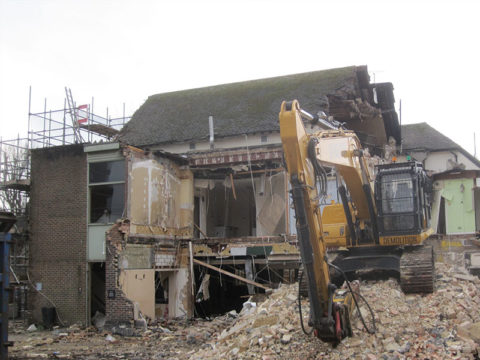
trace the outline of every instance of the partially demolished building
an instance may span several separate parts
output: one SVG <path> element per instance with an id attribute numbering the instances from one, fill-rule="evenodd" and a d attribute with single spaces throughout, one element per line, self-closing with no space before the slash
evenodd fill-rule
<path id="1" fill-rule="evenodd" d="M 390 83 L 371 84 L 366 66 L 336 69 L 153 95 L 140 107 L 121 131 L 115 142 L 54 147 L 32 151 L 31 218 L 32 253 L 31 266 L 32 281 L 55 306 L 60 319 L 67 323 L 88 323 L 97 311 L 104 313 L 109 325 L 149 318 L 205 316 L 240 307 L 247 296 L 284 282 L 294 281 L 299 264 L 294 216 L 289 197 L 289 186 L 283 164 L 278 121 L 278 114 L 282 100 L 298 99 L 303 108 L 312 113 L 322 112 L 356 131 L 364 146 L 373 154 L 382 155 L 386 142 L 401 143 L 400 128 L 394 106 L 393 87 Z M 41 316 L 41 308 L 51 305 L 39 292 L 32 292 L 30 299 L 37 318 Z M 332 175 L 329 202 L 336 199 L 336 179 Z"/>
<path id="2" fill-rule="evenodd" d="M 423 163 L 424 167 L 432 177 L 433 181 L 432 227 L 435 233 L 458 236 L 480 233 L 480 161 L 446 136 L 442 134 L 426 123 L 402 125 L 402 149 L 403 157 L 409 156 Z"/>

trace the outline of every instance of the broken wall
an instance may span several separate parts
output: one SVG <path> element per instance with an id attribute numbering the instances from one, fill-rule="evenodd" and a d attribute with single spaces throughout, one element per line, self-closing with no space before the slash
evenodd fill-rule
<path id="1" fill-rule="evenodd" d="M 184 244 L 174 249 L 164 240 L 163 245 L 154 239 L 149 239 L 139 244 L 132 243 L 133 239 L 129 237 L 129 221 L 124 222 L 115 224 L 107 233 L 106 289 L 106 316 L 108 324 L 112 326 L 121 323 L 131 323 L 136 317 L 136 308 L 146 317 L 152 319 L 156 317 L 155 284 L 155 271 L 163 271 L 168 280 L 168 317 L 178 317 L 193 316 L 193 305 L 191 291 L 191 283 L 188 251 Z"/>
<path id="2" fill-rule="evenodd" d="M 190 272 L 188 268 L 179 268 L 169 278 L 169 302 L 168 306 L 169 316 L 173 318 L 189 318 L 193 317 L 193 303 L 192 301 L 193 297 L 192 293 Z"/>
<path id="3" fill-rule="evenodd" d="M 126 297 L 134 303 L 137 303 L 139 309 L 143 315 L 153 320 L 155 319 L 155 275 L 153 269 L 143 269 L 139 270 L 125 270 L 120 272 L 119 280 L 119 284 Z"/>
<path id="4" fill-rule="evenodd" d="M 231 179 L 227 177 L 223 180 L 209 181 L 209 188 L 206 194 L 206 232 L 209 237 L 239 237 L 252 236 L 255 225 L 255 217 L 254 202 L 251 179 Z"/>
<path id="5" fill-rule="evenodd" d="M 470 234 L 476 232 L 475 217 L 474 190 L 474 179 L 460 179 L 436 180 L 434 183 L 433 203 L 432 212 L 432 228 L 437 231 L 439 222 L 445 221 L 446 234 Z M 446 218 L 440 219 L 440 214 Z M 444 209 L 440 209 L 443 203 Z"/>
<path id="6" fill-rule="evenodd" d="M 128 179 L 128 217 L 131 221 L 130 234 L 143 236 L 156 235 L 174 238 L 191 238 L 193 233 L 193 176 L 190 170 L 181 167 L 168 159 L 131 151 L 128 157 L 128 166 L 129 170 Z"/>
<path id="7" fill-rule="evenodd" d="M 105 287 L 106 291 L 105 298 L 105 306 L 107 326 L 113 326 L 122 323 L 130 323 L 133 319 L 133 311 L 134 307 L 132 301 L 129 300 L 120 288 L 120 276 L 121 270 L 119 266 L 119 261 L 122 244 L 125 240 L 125 235 L 121 224 L 117 223 L 107 232 L 107 238 L 106 245 L 107 249 L 106 254 L 105 272 L 106 282 Z"/>
<path id="8" fill-rule="evenodd" d="M 288 208 L 286 184 L 286 177 L 285 172 L 280 172 L 270 175 L 265 174 L 255 179 L 255 193 L 256 215 L 256 236 L 263 236 L 283 234 L 287 234 L 287 229 L 286 212 Z"/>

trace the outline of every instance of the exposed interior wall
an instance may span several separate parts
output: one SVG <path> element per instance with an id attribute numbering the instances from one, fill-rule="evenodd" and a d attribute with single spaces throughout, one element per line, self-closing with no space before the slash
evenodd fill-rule
<path id="1" fill-rule="evenodd" d="M 152 269 L 142 269 L 140 270 L 125 270 L 120 273 L 119 283 L 122 290 L 125 294 L 134 304 L 137 303 L 138 307 L 142 314 L 150 319 L 155 319 L 155 288 L 154 284 L 155 278 L 155 271 Z"/>
<path id="2" fill-rule="evenodd" d="M 164 240 L 159 242 L 155 239 L 144 240 L 140 243 L 133 243 L 133 239 L 129 237 L 129 221 L 125 221 L 114 225 L 107 233 L 106 287 L 106 311 L 107 323 L 112 326 L 119 323 L 131 323 L 138 314 L 137 309 L 141 312 L 143 316 L 151 319 L 160 318 L 178 318 L 188 316 L 189 318 L 193 316 L 192 284 L 190 279 L 189 256 L 188 247 L 182 246 L 172 248 L 169 241 Z"/>
<path id="3" fill-rule="evenodd" d="M 286 217 L 289 213 L 287 199 L 286 176 L 284 171 L 267 172 L 260 174 L 256 173 L 253 178 L 249 177 L 243 178 L 227 177 L 222 180 L 195 180 L 195 195 L 198 199 L 196 203 L 199 207 L 197 215 L 200 229 L 209 237 L 227 237 L 270 236 L 291 233 L 291 225 Z"/>
<path id="4" fill-rule="evenodd" d="M 285 171 L 271 174 L 265 174 L 255 178 L 255 193 L 256 215 L 256 236 L 263 236 L 283 234 L 287 233 L 286 227 L 287 223 L 285 214 L 287 210 L 286 193 L 286 180 Z"/>
<path id="5" fill-rule="evenodd" d="M 190 272 L 188 268 L 180 268 L 172 273 L 169 277 L 168 286 L 169 284 L 168 295 L 168 309 L 169 317 L 174 318 L 188 318 L 193 317 L 192 300 Z"/>
<path id="6" fill-rule="evenodd" d="M 195 183 L 194 196 L 195 196 L 194 221 L 195 226 L 194 231 L 194 238 L 204 238 L 207 233 L 207 211 L 208 197 L 209 185 L 210 181 L 199 181 L 197 178 L 194 183 Z"/>
<path id="7" fill-rule="evenodd" d="M 225 180 L 221 180 L 211 181 L 210 183 L 213 188 L 209 188 L 206 199 L 207 203 L 206 205 L 207 211 L 206 232 L 209 237 L 235 237 L 250 236 L 254 235 L 255 223 L 255 202 L 253 197 L 252 184 L 250 179 L 233 179 L 233 185 L 231 180 L 228 176 Z"/>
<path id="8" fill-rule="evenodd" d="M 156 157 L 152 155 L 147 156 L 142 154 L 132 153 L 129 157 L 128 198 L 128 216 L 131 221 L 131 234 L 152 235 L 161 235 L 172 237 L 190 238 L 193 233 L 193 175 L 189 170 L 183 169 L 168 159 Z"/>
<path id="9" fill-rule="evenodd" d="M 473 179 L 451 179 L 447 180 L 436 180 L 434 183 L 434 200 L 432 212 L 432 225 L 435 231 L 442 219 L 440 215 L 442 211 L 441 207 L 444 202 L 443 212 L 445 219 L 445 226 L 446 234 L 468 234 L 476 232 L 475 217 L 474 192 L 474 184 Z M 444 199 L 443 203 L 440 198 Z"/>

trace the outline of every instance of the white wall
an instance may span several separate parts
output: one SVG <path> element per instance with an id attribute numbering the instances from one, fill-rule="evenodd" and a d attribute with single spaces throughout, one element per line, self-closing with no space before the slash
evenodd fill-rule
<path id="1" fill-rule="evenodd" d="M 235 136 L 215 139 L 214 144 L 214 149 L 228 149 L 244 147 L 262 146 L 281 143 L 280 134 L 278 133 L 271 133 L 263 135 L 266 136 L 266 141 L 262 142 L 262 134 Z M 200 141 L 202 142 L 195 141 L 195 149 L 190 149 L 190 143 L 186 142 L 160 145 L 151 149 L 166 151 L 167 152 L 180 154 L 189 152 L 210 151 L 210 143 L 207 141 Z"/>
<path id="2" fill-rule="evenodd" d="M 439 172 L 443 172 L 452 169 L 452 163 L 465 164 L 465 170 L 477 170 L 480 168 L 458 151 L 443 151 L 441 152 L 433 152 L 429 153 L 424 163 L 425 169 L 429 171 Z"/>

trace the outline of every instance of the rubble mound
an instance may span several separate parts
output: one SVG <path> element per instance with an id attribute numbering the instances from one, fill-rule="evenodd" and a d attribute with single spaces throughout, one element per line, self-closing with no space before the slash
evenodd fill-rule
<path id="1" fill-rule="evenodd" d="M 426 359 L 477 359 L 480 346 L 480 279 L 452 265 L 436 263 L 436 292 L 427 295 L 403 294 L 397 279 L 373 280 L 361 280 L 360 291 L 374 311 L 377 330 L 373 336 L 364 331 L 359 315 L 353 315 L 353 336 L 345 339 L 335 347 L 303 333 L 301 329 L 298 311 L 298 284 L 282 285 L 267 297 L 255 297 L 244 303 L 242 311 L 238 314 L 234 311 L 212 319 L 197 319 L 193 321 L 169 321 L 149 325 L 147 329 L 136 329 L 132 337 L 116 332 L 99 331 L 92 327 L 85 329 L 73 327 L 51 331 L 31 330 L 15 331 L 14 345 L 9 351 L 11 359 L 39 359 L 43 358 L 88 359 L 260 359 L 264 360 L 275 359 L 359 359 L 363 360 Z M 302 301 L 303 316 L 308 317 L 308 299 Z M 360 302 L 360 312 L 367 314 L 367 307 Z"/>
<path id="2" fill-rule="evenodd" d="M 203 349 L 191 356 L 193 360 L 226 358 L 233 359 L 348 359 L 407 359 L 411 358 L 432 359 L 475 359 L 480 345 L 480 279 L 443 263 L 437 263 L 437 292 L 425 295 L 403 293 L 397 280 L 393 279 L 382 281 L 361 281 L 361 292 L 373 309 L 378 331 L 372 336 L 364 330 L 359 316 L 354 314 L 353 321 L 353 337 L 344 339 L 338 346 L 334 347 L 302 332 L 298 312 L 298 284 L 283 285 L 278 289 L 265 301 L 254 306 L 248 301 L 235 322 L 205 344 Z M 308 311 L 308 300 L 301 304 L 305 315 Z M 367 310 L 365 306 L 361 306 L 361 312 L 366 314 Z"/>

